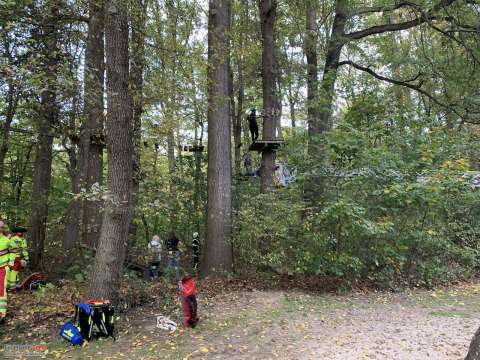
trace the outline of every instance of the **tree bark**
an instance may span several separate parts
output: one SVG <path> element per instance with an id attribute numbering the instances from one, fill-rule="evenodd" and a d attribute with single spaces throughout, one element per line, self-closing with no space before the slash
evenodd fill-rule
<path id="1" fill-rule="evenodd" d="M 234 135 L 235 157 L 235 172 L 236 176 L 239 176 L 241 169 L 241 160 L 242 156 L 241 152 L 242 132 L 243 109 L 244 95 L 244 89 L 243 66 L 243 59 L 239 57 L 238 62 L 238 81 L 237 104 L 237 109 L 236 116 L 234 124 Z"/>
<path id="2" fill-rule="evenodd" d="M 67 251 L 73 250 L 78 241 L 80 230 L 80 224 L 79 220 L 81 212 L 81 204 L 78 199 L 74 198 L 70 202 L 66 212 L 65 221 L 65 232 L 63 240 L 63 248 Z M 80 189 L 80 179 L 78 166 L 77 153 L 72 149 L 67 149 L 70 161 L 69 169 L 71 181 L 72 193 L 75 194 L 79 193 Z"/>
<path id="3" fill-rule="evenodd" d="M 84 74 L 85 88 L 84 113 L 86 119 L 81 131 L 82 146 L 80 162 L 82 187 L 90 190 L 94 184 L 103 185 L 104 116 L 104 5 L 104 0 L 89 0 L 89 24 L 85 56 L 85 70 Z M 99 200 L 85 200 L 83 207 L 83 233 L 82 242 L 89 247 L 95 248 L 98 243 L 102 219 L 102 212 L 103 202 Z"/>
<path id="4" fill-rule="evenodd" d="M 277 0 L 259 0 L 259 6 L 263 44 L 262 59 L 263 107 L 264 107 L 263 136 L 263 140 L 273 140 L 277 138 L 276 134 L 278 117 L 279 112 L 276 85 L 277 73 L 275 39 L 275 29 Z M 274 188 L 275 156 L 275 151 L 270 149 L 262 152 L 262 159 L 260 172 L 261 178 L 261 192 L 265 193 Z"/>
<path id="5" fill-rule="evenodd" d="M 327 43 L 327 50 L 323 76 L 320 88 L 320 95 L 319 114 L 318 116 L 319 122 L 309 131 L 310 135 L 316 135 L 331 130 L 333 125 L 332 118 L 332 111 L 335 87 L 338 71 L 338 63 L 340 59 L 341 52 L 346 42 L 344 37 L 345 33 L 345 27 L 347 20 L 348 1 L 344 0 L 337 0 L 335 7 L 335 16 L 333 22 L 331 35 Z"/>
<path id="6" fill-rule="evenodd" d="M 467 355 L 464 360 L 480 360 L 480 327 L 476 332 L 470 344 L 469 350 Z"/>
<path id="7" fill-rule="evenodd" d="M 58 33 L 59 29 L 58 20 L 60 1 L 53 1 L 48 4 L 47 14 L 41 25 L 41 34 L 43 45 L 43 60 L 41 65 L 43 73 L 43 89 L 40 95 L 40 104 L 37 115 L 38 123 L 38 138 L 36 146 L 36 153 L 32 183 L 32 207 L 29 230 L 31 249 L 31 268 L 40 269 L 43 253 L 46 234 L 46 227 L 48 215 L 48 204 L 51 181 L 52 160 L 53 126 L 57 121 L 58 115 L 58 108 L 56 103 L 57 83 L 56 77 L 59 63 L 58 56 Z"/>
<path id="8" fill-rule="evenodd" d="M 7 107 L 5 111 L 5 123 L 2 130 L 2 142 L 0 148 L 0 193 L 3 193 L 2 188 L 3 190 L 4 172 L 5 158 L 7 154 L 9 148 L 9 144 L 11 125 L 16 112 L 17 107 L 19 98 L 19 95 L 11 82 L 8 82 L 8 87 L 6 101 Z"/>
<path id="9" fill-rule="evenodd" d="M 207 231 L 205 255 L 202 271 L 203 276 L 232 271 L 232 247 L 230 241 L 232 220 L 231 215 L 231 177 L 232 173 L 231 164 L 231 152 L 229 94 L 229 50 L 230 0 L 209 0 L 208 61 L 208 131 L 208 185 L 207 218 Z"/>
<path id="10" fill-rule="evenodd" d="M 132 94 L 133 96 L 133 111 L 134 141 L 133 168 L 132 195 L 132 218 L 134 215 L 140 187 L 141 175 L 140 163 L 141 133 L 141 119 L 143 112 L 143 75 L 145 64 L 145 49 L 144 45 L 145 39 L 145 32 L 147 5 L 147 0 L 138 0 L 133 4 L 132 11 L 132 28 L 131 32 L 132 46 L 132 59 L 130 73 Z M 136 232 L 136 227 L 134 224 L 130 229 L 133 236 Z"/>
<path id="11" fill-rule="evenodd" d="M 76 124 L 77 107 L 80 91 L 78 91 L 73 100 L 72 109 L 69 120 L 69 124 L 66 135 L 63 142 L 69 158 L 69 164 L 68 169 L 71 181 L 72 194 L 78 194 L 80 191 L 80 173 L 78 147 L 76 143 L 72 140 L 70 145 L 67 145 L 66 136 L 75 132 Z M 79 220 L 81 217 L 81 202 L 75 195 L 70 202 L 65 215 L 65 232 L 63 238 L 63 249 L 67 251 L 66 255 L 70 256 L 69 251 L 73 249 L 77 243 L 79 238 L 81 222 Z"/>
<path id="12" fill-rule="evenodd" d="M 316 16 L 316 10 L 312 3 L 313 0 L 306 0 L 306 22 L 305 45 L 305 53 L 307 60 L 307 115 L 308 131 L 310 135 L 312 135 L 320 133 L 320 124 L 318 106 L 318 61 L 317 48 L 318 42 Z"/>
<path id="13" fill-rule="evenodd" d="M 106 122 L 106 139 L 108 158 L 108 176 L 109 198 L 105 203 L 105 213 L 102 225 L 99 244 L 92 270 L 88 293 L 88 297 L 109 299 L 116 303 L 122 273 L 131 216 L 131 193 L 133 170 L 132 154 L 134 150 L 133 145 L 133 120 L 132 99 L 129 87 L 129 51 L 128 42 L 129 36 L 127 0 L 111 0 L 106 2 L 105 36 L 106 44 L 107 95 L 108 107 Z"/>

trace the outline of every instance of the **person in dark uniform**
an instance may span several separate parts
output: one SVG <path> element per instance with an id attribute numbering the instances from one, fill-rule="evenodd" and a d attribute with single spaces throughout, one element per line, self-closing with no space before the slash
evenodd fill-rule
<path id="1" fill-rule="evenodd" d="M 175 271 L 175 278 L 177 282 L 180 277 L 180 254 L 178 246 L 179 241 L 174 230 L 171 230 L 166 240 L 165 239 L 165 244 L 167 252 L 167 264 L 164 272 L 168 275 Z"/>
<path id="2" fill-rule="evenodd" d="M 248 115 L 248 122 L 251 135 L 252 139 L 252 142 L 254 142 L 258 139 L 259 133 L 259 129 L 258 124 L 256 118 L 256 108 L 252 107 Z"/>

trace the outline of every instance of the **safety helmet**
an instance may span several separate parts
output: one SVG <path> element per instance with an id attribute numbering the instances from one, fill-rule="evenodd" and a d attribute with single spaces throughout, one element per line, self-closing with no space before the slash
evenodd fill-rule
<path id="1" fill-rule="evenodd" d="M 194 232 L 193 235 L 193 237 L 198 237 L 199 235 L 199 233 L 198 232 Z"/>

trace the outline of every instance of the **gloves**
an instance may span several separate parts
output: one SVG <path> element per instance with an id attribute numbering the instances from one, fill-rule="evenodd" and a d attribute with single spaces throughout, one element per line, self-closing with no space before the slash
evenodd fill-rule
<path id="1" fill-rule="evenodd" d="M 22 258 L 21 263 L 22 268 L 26 268 L 28 264 L 28 261 L 27 261 L 23 259 Z"/>

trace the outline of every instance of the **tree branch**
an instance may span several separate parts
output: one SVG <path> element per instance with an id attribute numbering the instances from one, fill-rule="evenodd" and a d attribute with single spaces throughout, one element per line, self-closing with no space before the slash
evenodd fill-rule
<path id="1" fill-rule="evenodd" d="M 440 0 L 440 2 L 433 6 L 431 10 L 427 12 L 422 11 L 420 15 L 414 19 L 408 21 L 397 23 L 386 24 L 374 26 L 366 29 L 346 34 L 344 36 L 348 41 L 360 39 L 371 35 L 403 30 L 409 29 L 413 27 L 417 26 L 428 21 L 435 20 L 439 18 L 434 14 L 443 8 L 451 5 L 458 0 Z"/>
<path id="2" fill-rule="evenodd" d="M 365 67 L 358 64 L 349 60 L 338 62 L 338 66 L 346 65 L 350 65 L 356 69 L 367 73 L 378 79 L 392 84 L 401 86 L 409 88 L 423 95 L 439 106 L 453 112 L 461 118 L 464 118 L 464 116 L 451 106 L 440 101 L 429 93 L 421 88 L 422 82 L 418 84 L 412 84 L 413 79 L 405 81 L 393 79 L 379 74 L 375 72 L 371 69 L 369 67 Z M 420 75 L 419 73 L 414 79 L 418 79 Z"/>

